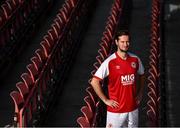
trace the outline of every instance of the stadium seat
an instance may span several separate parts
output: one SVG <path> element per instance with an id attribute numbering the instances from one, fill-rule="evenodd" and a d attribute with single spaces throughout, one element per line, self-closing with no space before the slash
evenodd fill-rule
<path id="1" fill-rule="evenodd" d="M 90 127 L 90 125 L 88 121 L 87 121 L 85 117 L 79 117 L 77 120 L 77 122 L 80 126 L 82 128 L 86 128 Z"/>
<path id="2" fill-rule="evenodd" d="M 68 1 L 65 1 L 65 5 L 69 12 L 71 12 L 73 8 L 72 4 Z"/>
<path id="3" fill-rule="evenodd" d="M 18 113 L 19 113 L 20 109 L 22 108 L 24 104 L 24 100 L 20 93 L 17 91 L 12 91 L 10 94 L 10 95 L 14 102 L 15 106 L 15 112 Z"/>
<path id="4" fill-rule="evenodd" d="M 88 96 L 87 95 L 84 99 L 84 100 L 89 108 L 91 112 L 93 112 L 94 114 L 96 107 L 92 99 Z"/>
<path id="5" fill-rule="evenodd" d="M 103 61 L 103 58 L 99 55 L 95 57 L 97 58 L 96 59 L 100 65 Z"/>
<path id="6" fill-rule="evenodd" d="M 67 20 L 68 17 L 64 9 L 62 8 L 61 8 L 58 14 L 58 16 L 59 14 L 62 19 L 64 24 L 65 23 L 66 23 L 68 19 Z"/>
<path id="7" fill-rule="evenodd" d="M 67 4 L 63 4 L 63 6 L 62 6 L 64 13 L 65 11 L 66 16 L 70 16 L 69 15 L 71 11 L 70 8 L 69 10 Z"/>
<path id="8" fill-rule="evenodd" d="M 1 5 L 1 6 L 3 10 L 4 15 L 5 13 L 5 18 L 8 19 L 9 19 L 12 13 L 12 10 L 10 6 L 8 6 L 10 5 L 5 3 Z"/>
<path id="9" fill-rule="evenodd" d="M 98 50 L 98 52 L 102 59 L 102 61 L 104 61 L 108 55 L 108 51 L 111 50 L 107 47 L 105 47 L 100 45 L 101 47 L 102 48 Z"/>
<path id="10" fill-rule="evenodd" d="M 112 40 L 112 36 L 106 31 L 104 31 L 103 34 L 104 37 L 107 38 L 108 43 Z"/>
<path id="11" fill-rule="evenodd" d="M 44 51 L 43 53 L 42 49 L 37 49 L 35 52 L 36 56 L 38 57 L 42 64 L 43 63 L 46 61 L 47 57 L 46 58 Z"/>
<path id="12" fill-rule="evenodd" d="M 16 87 L 17 87 L 20 93 L 24 100 L 24 102 L 27 98 L 29 93 L 29 90 L 25 83 L 20 81 L 21 82 L 16 83 Z"/>
<path id="13" fill-rule="evenodd" d="M 54 21 L 55 22 L 51 25 L 55 27 L 58 33 L 59 34 L 60 34 L 61 28 L 62 27 L 60 23 L 59 23 L 57 18 L 55 18 Z"/>
<path id="14" fill-rule="evenodd" d="M 48 37 L 49 41 L 49 42 L 51 46 L 49 47 L 53 48 L 55 43 L 56 40 L 57 42 L 58 35 L 57 31 L 55 31 L 51 28 L 50 30 L 49 28 L 47 35 L 49 38 Z"/>
<path id="15" fill-rule="evenodd" d="M 60 25 L 60 26 L 64 26 L 65 22 L 66 22 L 64 18 L 63 19 L 62 14 L 58 13 L 56 17 L 58 22 Z"/>
<path id="16" fill-rule="evenodd" d="M 67 0 L 69 3 L 70 1 L 70 3 L 72 6 L 73 7 L 76 5 L 77 1 L 78 0 Z"/>
<path id="17" fill-rule="evenodd" d="M 12 11 L 14 11 L 16 8 L 16 3 L 12 1 L 14 0 L 6 0 L 5 2 L 9 7 Z M 12 12 L 12 13 L 13 13 L 14 12 Z"/>
<path id="18" fill-rule="evenodd" d="M 49 34 L 47 34 L 42 38 L 44 39 L 40 42 L 45 42 L 49 45 L 47 46 L 52 48 L 54 43 L 53 40 Z"/>
<path id="19" fill-rule="evenodd" d="M 29 91 L 33 88 L 34 85 L 33 80 L 29 74 L 27 73 L 23 73 L 21 76 L 21 77 L 26 85 L 28 87 Z"/>
<path id="20" fill-rule="evenodd" d="M 48 42 L 41 41 L 40 44 L 42 48 L 46 58 L 49 56 L 51 50 Z"/>
<path id="21" fill-rule="evenodd" d="M 17 124 L 17 126 L 21 125 L 19 124 L 20 120 L 22 120 L 22 118 L 21 118 L 19 113 L 21 112 L 19 111 L 23 108 L 24 102 L 24 100 L 20 93 L 17 91 L 12 91 L 10 94 L 10 95 L 13 100 L 15 108 L 14 113 L 14 120 Z"/>
<path id="22" fill-rule="evenodd" d="M 109 38 L 106 36 L 107 37 L 103 36 L 101 40 L 101 42 L 103 42 L 106 47 L 109 47 Z"/>
<path id="23" fill-rule="evenodd" d="M 85 117 L 86 119 L 89 123 L 90 125 L 92 123 L 93 119 L 93 112 L 91 112 L 88 106 L 83 106 L 81 109 L 81 111 Z"/>
<path id="24" fill-rule="evenodd" d="M 33 81 L 33 84 L 35 82 L 38 77 L 38 71 L 34 64 L 28 64 L 26 67 L 29 72 L 30 75 Z"/>
<path id="25" fill-rule="evenodd" d="M 59 35 L 57 30 L 53 25 L 52 28 L 48 30 L 48 33 L 51 37 L 53 41 L 53 45 L 55 40 L 56 41 L 57 40 Z"/>
<path id="26" fill-rule="evenodd" d="M 39 58 L 35 56 L 31 58 L 31 61 L 34 65 L 36 69 L 36 71 L 37 69 L 39 73 L 40 72 L 42 68 L 42 64 Z"/>

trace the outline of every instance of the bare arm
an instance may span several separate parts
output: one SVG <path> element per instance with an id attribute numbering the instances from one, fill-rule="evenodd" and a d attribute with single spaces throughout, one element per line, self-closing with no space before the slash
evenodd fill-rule
<path id="1" fill-rule="evenodd" d="M 92 86 L 94 90 L 99 97 L 105 104 L 114 108 L 118 108 L 119 107 L 119 103 L 113 100 L 109 100 L 104 93 L 102 89 L 102 85 L 101 87 L 99 79 L 95 78 L 92 78 L 91 83 Z"/>

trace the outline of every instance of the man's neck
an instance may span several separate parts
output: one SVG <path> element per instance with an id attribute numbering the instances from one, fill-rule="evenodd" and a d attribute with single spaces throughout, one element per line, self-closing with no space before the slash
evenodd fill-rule
<path id="1" fill-rule="evenodd" d="M 126 60 L 127 58 L 127 53 L 126 52 L 122 52 L 118 50 L 117 53 L 120 57 L 121 59 Z"/>

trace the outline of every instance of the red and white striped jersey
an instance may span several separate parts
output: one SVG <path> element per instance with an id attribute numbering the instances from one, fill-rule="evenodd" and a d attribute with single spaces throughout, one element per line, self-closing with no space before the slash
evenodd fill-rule
<path id="1" fill-rule="evenodd" d="M 109 81 L 108 86 L 109 99 L 110 99 L 114 100 L 118 102 L 120 106 L 118 109 L 112 108 L 109 106 L 107 106 L 107 110 L 111 112 L 121 113 L 125 112 L 129 112 L 134 110 L 137 108 L 136 97 L 136 74 L 143 75 L 144 73 L 144 68 L 140 59 L 135 55 L 131 53 L 128 53 L 127 58 L 128 59 L 124 60 L 115 52 L 115 53 L 108 57 L 101 65 L 94 75 L 94 77 L 95 77 L 101 80 L 105 78 L 106 77 L 108 77 Z"/>

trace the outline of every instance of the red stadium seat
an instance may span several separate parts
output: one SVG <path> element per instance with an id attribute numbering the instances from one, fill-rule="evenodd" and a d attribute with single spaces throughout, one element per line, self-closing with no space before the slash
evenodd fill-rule
<path id="1" fill-rule="evenodd" d="M 109 22 L 108 24 L 107 24 L 105 29 L 108 31 L 110 31 L 111 36 L 113 32 L 113 28 Z"/>
<path id="2" fill-rule="evenodd" d="M 111 50 L 107 48 L 109 47 L 104 47 L 102 44 L 101 49 L 98 50 L 98 52 L 102 59 L 103 62 L 104 60 L 104 58 L 105 60 L 108 55 L 108 51 Z"/>
<path id="3" fill-rule="evenodd" d="M 88 121 L 87 121 L 85 117 L 79 117 L 77 120 L 77 122 L 80 126 L 82 128 L 86 128 L 90 127 L 90 125 Z"/>
<path id="4" fill-rule="evenodd" d="M 1 5 L 1 6 L 3 10 L 4 15 L 5 13 L 5 18 L 8 19 L 9 19 L 12 13 L 12 9 L 9 4 L 3 3 L 5 4 Z"/>
<path id="5" fill-rule="evenodd" d="M 53 40 L 49 34 L 46 34 L 43 38 L 42 43 L 43 41 L 47 43 L 49 47 L 53 47 L 54 42 L 53 41 Z"/>
<path id="6" fill-rule="evenodd" d="M 23 99 L 25 102 L 29 94 L 29 90 L 25 83 L 23 82 L 18 82 L 17 84 L 16 82 L 16 87 L 17 87 L 20 93 L 23 98 Z M 27 114 L 28 114 L 28 119 L 31 119 L 32 118 L 32 106 L 37 106 L 36 105 L 36 100 L 34 100 L 28 107 L 29 110 Z M 33 107 L 34 108 L 36 107 Z"/>
<path id="7" fill-rule="evenodd" d="M 14 102 L 15 108 L 15 112 L 18 113 L 19 113 L 20 109 L 22 108 L 24 104 L 24 100 L 20 93 L 17 91 L 12 91 L 10 94 L 10 95 Z"/>
<path id="8" fill-rule="evenodd" d="M 62 7 L 66 15 L 67 15 L 68 17 L 71 12 L 71 7 L 70 9 L 66 3 L 65 4 L 64 3 Z"/>
<path id="9" fill-rule="evenodd" d="M 40 41 L 40 44 L 42 48 L 46 58 L 49 56 L 51 50 L 49 44 L 46 42 L 42 41 L 41 43 Z"/>
<path id="10" fill-rule="evenodd" d="M 87 95 L 84 99 L 84 100 L 89 108 L 91 112 L 93 112 L 94 114 L 96 107 L 92 99 L 88 96 Z"/>
<path id="11" fill-rule="evenodd" d="M 56 17 L 57 17 L 57 20 L 60 25 L 60 26 L 64 26 L 64 25 L 66 22 L 64 18 L 63 19 L 62 14 L 58 13 Z"/>
<path id="12" fill-rule="evenodd" d="M 54 23 L 51 25 L 53 30 L 54 30 L 57 37 L 59 37 L 61 31 L 61 27 L 58 25 L 60 24 Z"/>
<path id="13" fill-rule="evenodd" d="M 37 69 L 39 73 L 42 67 L 42 64 L 39 58 L 35 56 L 31 58 L 31 61 L 34 65 L 36 69 L 36 71 Z"/>
<path id="14" fill-rule="evenodd" d="M 45 55 L 44 51 L 41 49 L 37 49 L 35 52 L 36 56 L 38 57 L 42 64 L 43 63 L 46 61 L 47 57 Z"/>
<path id="15" fill-rule="evenodd" d="M 10 94 L 10 95 L 13 100 L 15 108 L 14 113 L 14 120 L 17 124 L 17 127 L 21 126 L 20 125 L 21 120 L 22 122 L 22 117 L 20 115 L 20 111 L 23 107 L 24 103 L 24 100 L 20 93 L 17 91 L 12 91 Z"/>
<path id="16" fill-rule="evenodd" d="M 112 24 L 113 29 L 116 24 L 116 20 L 115 22 L 112 17 L 109 16 L 108 18 L 108 22 L 111 26 Z"/>
<path id="17" fill-rule="evenodd" d="M 58 14 L 58 16 L 60 16 L 63 22 L 63 24 L 67 22 L 68 19 L 66 18 L 68 18 L 66 13 L 64 9 L 62 8 L 61 8 Z"/>
<path id="18" fill-rule="evenodd" d="M 34 64 L 28 64 L 26 67 L 28 70 L 31 77 L 33 81 L 33 84 L 35 82 L 38 77 L 38 71 Z"/>
<path id="19" fill-rule="evenodd" d="M 59 34 L 61 30 L 61 26 L 60 25 L 62 24 L 59 23 L 57 18 L 55 18 L 54 23 L 51 25 L 55 27 L 58 33 Z"/>
<path id="20" fill-rule="evenodd" d="M 105 47 L 109 47 L 110 42 L 109 44 L 109 38 L 107 36 L 103 36 L 101 40 L 101 42 L 102 42 L 107 46 Z"/>
<path id="21" fill-rule="evenodd" d="M 16 87 L 17 87 L 20 93 L 24 100 L 25 101 L 26 100 L 29 93 L 29 90 L 25 83 L 20 81 L 21 82 L 16 83 Z"/>
<path id="22" fill-rule="evenodd" d="M 103 58 L 99 55 L 95 57 L 97 58 L 96 59 L 100 65 L 103 61 Z"/>
<path id="23" fill-rule="evenodd" d="M 68 0 L 68 1 L 71 5 L 73 8 L 77 2 L 77 0 Z"/>
<path id="24" fill-rule="evenodd" d="M 84 105 L 81 109 L 81 111 L 85 117 L 86 119 L 89 123 L 90 125 L 92 123 L 93 119 L 93 112 L 90 111 L 89 107 L 85 106 Z"/>
<path id="25" fill-rule="evenodd" d="M 57 39 L 58 36 L 56 35 L 55 31 L 52 28 L 48 30 L 47 34 L 48 33 L 48 35 L 52 41 L 52 44 L 54 44 L 54 42 Z M 52 46 L 53 46 L 53 45 Z"/>
<path id="26" fill-rule="evenodd" d="M 73 8 L 72 3 L 71 5 L 70 1 L 65 1 L 65 5 L 70 13 Z"/>
<path id="27" fill-rule="evenodd" d="M 57 40 L 59 35 L 58 30 L 57 32 L 57 27 L 56 29 L 53 25 L 52 27 L 49 31 L 48 29 L 48 34 L 50 35 L 53 40 L 53 42 Z"/>
<path id="28" fill-rule="evenodd" d="M 16 8 L 16 4 L 17 3 L 13 2 L 13 0 L 9 0 L 5 1 L 6 5 L 7 3 L 9 7 L 12 11 L 15 10 Z M 14 12 L 12 12 L 12 13 L 13 13 Z"/>
<path id="29" fill-rule="evenodd" d="M 28 87 L 29 91 L 33 88 L 34 85 L 33 80 L 29 74 L 27 73 L 23 73 L 21 76 L 21 77 L 26 85 Z"/>
<path id="30" fill-rule="evenodd" d="M 104 31 L 103 34 L 104 37 L 107 38 L 107 42 L 109 43 L 112 39 L 112 37 L 109 33 L 108 31 Z"/>

